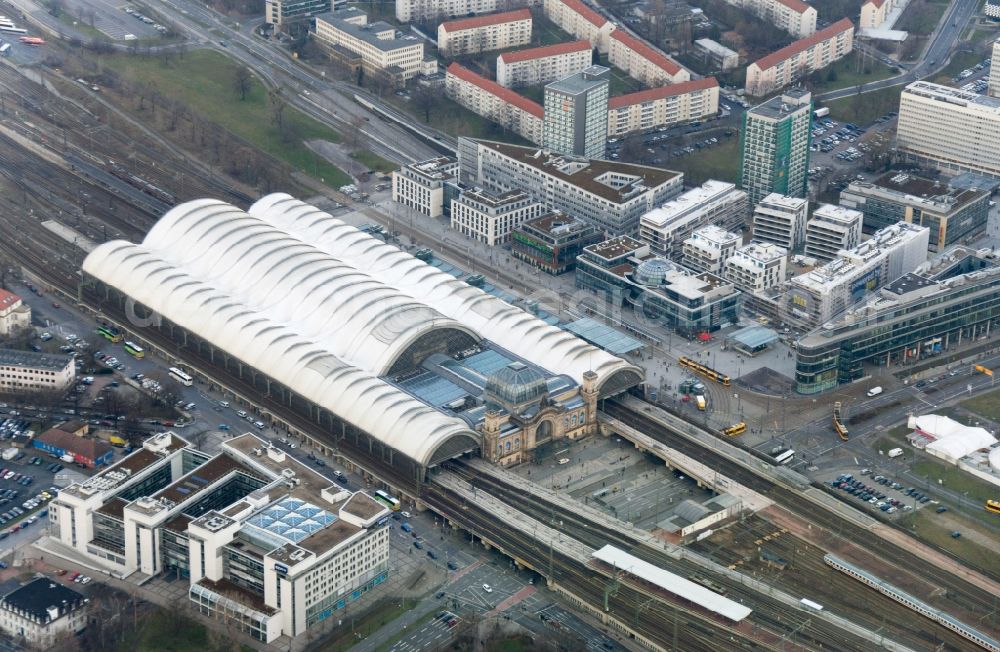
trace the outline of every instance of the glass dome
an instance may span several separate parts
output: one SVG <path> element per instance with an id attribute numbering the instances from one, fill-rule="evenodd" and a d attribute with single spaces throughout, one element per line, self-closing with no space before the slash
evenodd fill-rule
<path id="1" fill-rule="evenodd" d="M 634 276 L 636 282 L 642 285 L 651 286 L 658 286 L 664 283 L 667 273 L 676 268 L 671 262 L 662 258 L 651 258 L 640 263 L 636 269 Z"/>
<path id="2" fill-rule="evenodd" d="M 510 407 L 519 406 L 540 400 L 547 394 L 547 384 L 543 375 L 538 371 L 519 362 L 514 362 L 498 370 L 488 377 L 485 389 L 485 397 L 487 402 Z"/>

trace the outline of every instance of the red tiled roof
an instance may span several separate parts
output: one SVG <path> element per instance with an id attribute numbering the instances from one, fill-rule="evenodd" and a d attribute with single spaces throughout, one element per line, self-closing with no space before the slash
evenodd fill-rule
<path id="1" fill-rule="evenodd" d="M 558 0 L 570 9 L 598 27 L 602 27 L 609 21 L 579 0 Z"/>
<path id="2" fill-rule="evenodd" d="M 455 20 L 442 23 L 441 28 L 448 32 L 452 32 L 476 28 L 485 26 L 531 19 L 531 12 L 526 8 L 508 12 L 476 16 L 468 18 Z"/>
<path id="3" fill-rule="evenodd" d="M 610 99 L 608 105 L 609 109 L 616 109 L 628 106 L 715 87 L 718 87 L 718 83 L 714 76 L 702 79 L 668 85 L 614 97 Z"/>
<path id="4" fill-rule="evenodd" d="M 544 115 L 544 110 L 542 106 L 499 84 L 494 81 L 481 76 L 457 63 L 453 63 L 447 68 L 447 73 L 473 84 L 511 104 L 541 119 Z"/>
<path id="5" fill-rule="evenodd" d="M 778 0 L 779 3 L 800 14 L 804 13 L 806 11 L 810 8 L 810 5 L 806 3 L 801 0 Z"/>
<path id="6" fill-rule="evenodd" d="M 681 66 L 674 61 L 663 54 L 655 50 L 644 42 L 626 33 L 622 30 L 616 30 L 611 33 L 611 38 L 619 41 L 651 62 L 671 75 L 674 75 L 681 71 Z"/>
<path id="7" fill-rule="evenodd" d="M 22 299 L 21 297 L 0 287 L 0 311 L 9 308 Z"/>
<path id="8" fill-rule="evenodd" d="M 555 44 L 503 53 L 498 57 L 508 64 L 553 56 L 591 49 L 590 41 L 585 39 L 579 41 Z"/>
<path id="9" fill-rule="evenodd" d="M 873 5 L 877 8 L 879 8 L 884 4 L 886 0 L 868 0 L 863 4 L 869 4 L 869 3 Z"/>
<path id="10" fill-rule="evenodd" d="M 765 70 L 790 57 L 834 36 L 855 27 L 849 19 L 845 18 L 819 31 L 808 37 L 801 39 L 754 62 L 760 70 Z"/>
<path id="11" fill-rule="evenodd" d="M 51 446 L 65 450 L 91 460 L 95 460 L 112 450 L 109 444 L 100 440 L 79 437 L 67 432 L 56 429 L 50 429 L 38 435 L 36 439 Z"/>

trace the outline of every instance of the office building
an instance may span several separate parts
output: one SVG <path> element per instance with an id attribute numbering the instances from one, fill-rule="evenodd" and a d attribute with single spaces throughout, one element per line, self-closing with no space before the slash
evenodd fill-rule
<path id="1" fill-rule="evenodd" d="M 608 136 L 619 136 L 630 132 L 703 120 L 717 115 L 719 106 L 719 86 L 714 76 L 697 80 L 668 85 L 613 97 L 608 102 Z"/>
<path id="2" fill-rule="evenodd" d="M 785 282 L 788 251 L 784 248 L 771 243 L 751 243 L 737 249 L 726 261 L 723 276 L 734 283 L 741 290 L 752 295 L 759 295 L 771 289 L 781 286 Z"/>
<path id="3" fill-rule="evenodd" d="M 452 200 L 451 213 L 451 227 L 460 233 L 490 246 L 500 245 L 509 241 L 511 231 L 525 221 L 539 216 L 546 211 L 542 204 L 536 202 L 524 191 L 514 190 L 497 193 L 482 189 L 464 191 L 458 198 Z"/>
<path id="4" fill-rule="evenodd" d="M 873 30 L 881 27 L 891 12 L 895 4 L 894 0 L 865 0 L 861 8 L 859 24 L 859 29 L 869 29 Z"/>
<path id="5" fill-rule="evenodd" d="M 592 9 L 588 7 L 580 0 L 543 0 L 544 14 L 564 31 L 572 35 L 577 39 L 586 39 L 601 53 L 607 53 L 609 49 L 609 36 L 615 30 L 616 26 Z"/>
<path id="6" fill-rule="evenodd" d="M 727 325 L 738 322 L 740 293 L 732 283 L 707 272 L 696 273 L 663 258 L 651 255 L 648 244 L 623 236 L 586 247 L 579 257 L 575 274 L 576 287 L 592 291 L 609 301 L 632 310 L 641 318 L 653 321 L 688 337 L 717 330 Z"/>
<path id="7" fill-rule="evenodd" d="M 523 8 L 514 11 L 470 17 L 441 23 L 438 27 L 437 44 L 439 50 L 444 56 L 453 57 L 509 48 L 531 43 L 532 17 L 529 9 Z"/>
<path id="8" fill-rule="evenodd" d="M 863 216 L 861 212 L 840 206 L 824 204 L 816 209 L 806 225 L 805 236 L 805 255 L 824 262 L 833 260 L 841 249 L 854 249 L 861 241 Z"/>
<path id="9" fill-rule="evenodd" d="M 988 95 L 995 98 L 1000 98 L 1000 37 L 994 43 L 992 47 L 991 61 L 988 85 Z M 996 18 L 1000 18 L 1000 11 L 998 11 Z"/>
<path id="10" fill-rule="evenodd" d="M 629 76 L 647 86 L 657 86 L 690 81 L 690 73 L 675 61 L 641 40 L 622 30 L 614 30 L 610 36 L 609 63 L 627 73 Z"/>
<path id="11" fill-rule="evenodd" d="M 71 355 L 49 354 L 7 349 L 0 349 L 0 392 L 5 393 L 58 392 L 65 391 L 74 380 L 76 373 L 75 360 Z"/>
<path id="12" fill-rule="evenodd" d="M 573 42 L 557 44 L 503 53 L 497 57 L 497 83 L 504 87 L 511 88 L 544 84 L 579 73 L 592 65 L 592 50 L 589 40 L 579 40 Z"/>
<path id="13" fill-rule="evenodd" d="M 976 252 L 959 246 L 944 252 L 915 270 L 876 292 L 865 302 L 852 308 L 828 325 L 817 329 L 797 341 L 796 352 L 795 388 L 801 394 L 815 394 L 858 380 L 875 372 L 874 364 L 891 372 L 903 365 L 911 365 L 929 357 L 936 357 L 962 344 L 982 339 L 992 334 L 1000 324 L 1000 269 L 993 258 L 985 259 Z"/>
<path id="14" fill-rule="evenodd" d="M 353 7 L 316 15 L 314 21 L 314 36 L 319 42 L 328 47 L 332 55 L 352 61 L 359 60 L 366 74 L 383 75 L 399 84 L 421 74 L 432 74 L 438 71 L 436 60 L 425 58 L 424 41 L 409 35 L 399 36 L 396 27 L 381 21 L 368 24 L 367 15 Z"/>
<path id="15" fill-rule="evenodd" d="M 31 323 L 31 308 L 23 302 L 21 297 L 0 287 L 0 336 L 9 336 L 22 329 L 29 328 Z"/>
<path id="16" fill-rule="evenodd" d="M 740 231 L 745 227 L 749 213 L 749 205 L 746 193 L 736 188 L 734 184 L 709 179 L 700 187 L 692 189 L 641 216 L 639 238 L 649 246 L 652 254 L 674 260 L 680 260 L 683 253 L 683 243 L 695 230 L 708 225 L 714 225 L 729 231 Z"/>
<path id="17" fill-rule="evenodd" d="M 708 225 L 696 229 L 683 243 L 683 264 L 692 270 L 709 272 L 717 275 L 721 275 L 729 258 L 741 244 L 742 236 L 737 233 L 733 233 L 714 225 Z"/>
<path id="18" fill-rule="evenodd" d="M 754 209 L 753 218 L 753 241 L 765 243 L 770 242 L 792 252 L 803 245 L 805 241 L 808 210 L 808 200 L 795 197 L 784 196 L 777 193 L 772 193 L 761 200 Z"/>
<path id="19" fill-rule="evenodd" d="M 694 40 L 695 49 L 713 69 L 719 71 L 726 71 L 735 68 L 739 65 L 739 54 L 735 51 L 730 49 L 711 39 L 704 38 Z"/>
<path id="20" fill-rule="evenodd" d="M 545 148 L 553 153 L 591 158 L 598 158 L 604 155 L 606 150 L 610 69 L 600 66 L 591 66 L 580 72 L 546 85 L 544 91 L 544 127 L 543 138 Z"/>
<path id="21" fill-rule="evenodd" d="M 809 36 L 801 39 L 750 64 L 746 71 L 745 90 L 747 94 L 757 97 L 762 97 L 796 82 L 842 58 L 853 50 L 854 26 L 850 19 L 845 18 Z"/>
<path id="22" fill-rule="evenodd" d="M 972 172 L 1000 179 L 1000 117 L 1000 99 L 933 83 L 918 81 L 907 85 L 901 95 L 897 133 L 897 149 L 909 160 L 933 165 L 950 172 Z"/>
<path id="23" fill-rule="evenodd" d="M 525 222 L 513 230 L 511 237 L 511 252 L 514 257 L 553 275 L 561 274 L 575 268 L 577 258 L 585 247 L 604 240 L 599 231 L 591 224 L 583 220 L 571 217 L 559 212 L 551 212 Z"/>
<path id="24" fill-rule="evenodd" d="M 450 207 L 449 186 L 453 186 L 458 174 L 458 162 L 456 158 L 443 156 L 403 166 L 392 173 L 392 200 L 427 217 L 439 217 Z"/>
<path id="25" fill-rule="evenodd" d="M 740 187 L 748 193 L 751 204 L 755 206 L 766 196 L 772 193 L 801 198 L 807 196 L 808 168 L 812 114 L 811 93 L 797 87 L 750 109 L 744 115 L 741 136 L 741 176 Z"/>
<path id="26" fill-rule="evenodd" d="M 265 0 L 265 22 L 276 27 L 280 27 L 296 20 L 300 20 L 339 8 L 346 0 Z"/>
<path id="27" fill-rule="evenodd" d="M 854 181 L 840 193 L 840 205 L 863 212 L 865 231 L 874 231 L 900 221 L 926 226 L 930 231 L 929 250 L 938 253 L 953 244 L 966 243 L 984 234 L 989 214 L 990 192 L 973 188 L 963 189 L 952 187 L 942 182 L 932 181 L 905 172 L 889 172 L 870 182 Z"/>
<path id="28" fill-rule="evenodd" d="M 533 143 L 541 144 L 543 139 L 544 119 L 544 110 L 542 106 L 515 92 L 479 75 L 455 62 L 448 66 L 446 77 L 446 92 L 448 97 L 459 104 L 515 133 Z"/>
<path id="29" fill-rule="evenodd" d="M 0 628 L 12 639 L 25 643 L 33 649 L 52 649 L 61 639 L 70 638 L 84 630 L 87 625 L 87 608 L 89 600 L 76 591 L 51 578 L 37 577 L 24 585 L 9 592 L 0 599 Z"/>
<path id="30" fill-rule="evenodd" d="M 740 8 L 754 15 L 769 25 L 772 25 L 796 38 L 803 38 L 811 35 L 816 31 L 817 13 L 816 9 L 801 0 L 725 0 L 726 3 Z"/>
<path id="31" fill-rule="evenodd" d="M 50 504 L 50 525 L 56 537 L 92 564 L 126 577 L 136 572 L 152 576 L 164 572 L 187 578 L 189 599 L 200 613 L 229 622 L 235 629 L 268 644 L 282 635 L 296 636 L 337 613 L 368 590 L 384 581 L 389 573 L 389 509 L 363 492 L 349 492 L 253 434 L 247 433 L 222 442 L 220 451 L 215 456 L 196 450 L 169 431 L 152 437 L 138 450 L 92 478 L 64 488 Z"/>
<path id="32" fill-rule="evenodd" d="M 793 277 L 789 283 L 786 295 L 788 314 L 812 328 L 826 323 L 861 300 L 870 293 L 912 271 L 926 260 L 929 231 L 926 227 L 901 222 L 881 230 L 854 249 L 841 251 L 835 259 L 806 273 Z"/>
<path id="33" fill-rule="evenodd" d="M 642 215 L 680 193 L 683 176 L 679 173 L 655 167 L 601 160 L 591 160 L 574 157 L 557 156 L 531 147 L 524 147 L 483 140 L 459 138 L 460 181 L 495 191 L 523 190 L 550 209 L 586 220 L 606 234 L 635 234 Z"/>
<path id="34" fill-rule="evenodd" d="M 402 23 L 415 22 L 438 22 L 456 17 L 493 13 L 499 9 L 510 10 L 527 6 L 535 6 L 539 4 L 533 0 L 529 1 L 521 0 L 505 0 L 502 4 L 495 0 L 395 0 L 395 13 L 397 21 Z"/>

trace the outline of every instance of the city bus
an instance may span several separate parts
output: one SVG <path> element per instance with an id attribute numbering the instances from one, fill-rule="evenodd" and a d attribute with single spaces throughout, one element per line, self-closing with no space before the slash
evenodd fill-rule
<path id="1" fill-rule="evenodd" d="M 722 430 L 722 435 L 729 437 L 737 436 L 743 433 L 747 430 L 747 426 L 745 422 L 741 422 L 731 426 Z"/>
<path id="2" fill-rule="evenodd" d="M 181 369 L 176 367 L 171 367 L 169 370 L 169 376 L 184 386 L 191 386 L 193 383 L 193 378 Z"/>
<path id="3" fill-rule="evenodd" d="M 375 493 L 375 499 L 393 511 L 399 511 L 400 507 L 400 501 L 386 493 L 384 490 L 377 490 Z"/>
<path id="4" fill-rule="evenodd" d="M 118 343 L 123 340 L 123 336 L 116 330 L 112 328 L 104 326 L 102 326 L 97 329 L 97 334 L 103 337 L 107 340 L 114 343 Z"/>
<path id="5" fill-rule="evenodd" d="M 789 463 L 792 459 L 794 455 L 794 450 L 789 449 L 777 455 L 774 459 L 777 464 L 782 465 Z"/>
<path id="6" fill-rule="evenodd" d="M 141 359 L 144 358 L 144 352 L 142 348 L 135 344 L 127 340 L 124 344 L 124 348 L 127 353 L 137 359 Z"/>
<path id="7" fill-rule="evenodd" d="M 985 506 L 986 510 L 991 512 L 995 514 L 1000 514 L 1000 501 L 994 500 L 986 500 Z"/>

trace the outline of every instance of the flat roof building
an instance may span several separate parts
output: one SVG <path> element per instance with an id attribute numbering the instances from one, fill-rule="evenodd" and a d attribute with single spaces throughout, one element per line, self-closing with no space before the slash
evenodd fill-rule
<path id="1" fill-rule="evenodd" d="M 625 72 L 634 79 L 647 86 L 657 86 L 685 82 L 691 79 L 690 72 L 668 56 L 657 50 L 644 41 L 629 34 L 623 30 L 617 29 L 610 34 L 609 43 L 609 63 Z"/>
<path id="2" fill-rule="evenodd" d="M 897 148 L 910 160 L 930 164 L 951 172 L 973 172 L 1000 179 L 1000 147 L 995 146 L 1000 140 L 1000 98 L 984 96 L 968 91 L 917 80 L 905 87 L 901 95 L 897 133 Z"/>
<path id="3" fill-rule="evenodd" d="M 714 76 L 697 80 L 667 85 L 610 98 L 608 105 L 608 136 L 618 136 L 631 132 L 701 120 L 717 115 L 719 107 L 719 85 Z"/>
<path id="4" fill-rule="evenodd" d="M 448 185 L 456 180 L 458 172 L 458 162 L 455 157 L 441 156 L 419 162 L 408 164 L 392 172 L 392 200 L 429 217 L 440 217 L 450 206 L 450 199 L 448 191 Z"/>
<path id="5" fill-rule="evenodd" d="M 590 66 L 582 71 L 546 85 L 544 91 L 544 124 L 543 141 L 545 148 L 554 153 L 592 158 L 598 158 L 604 155 L 606 150 L 610 69 L 602 66 Z"/>
<path id="6" fill-rule="evenodd" d="M 530 43 L 532 31 L 532 17 L 530 11 L 526 8 L 501 13 L 476 16 L 443 22 L 438 26 L 437 37 L 437 46 L 441 53 L 449 57 L 453 57 L 509 48 Z"/>
<path id="7" fill-rule="evenodd" d="M 584 247 L 600 242 L 603 238 L 597 228 L 583 220 L 571 217 L 560 212 L 551 212 L 525 222 L 513 230 L 511 237 L 511 251 L 514 257 L 530 264 L 550 274 L 557 275 L 571 270 L 575 268 L 577 258 Z"/>
<path id="8" fill-rule="evenodd" d="M 994 98 L 1000 98 L 1000 37 L 993 44 L 992 49 L 990 70 L 988 84 L 988 95 Z M 995 18 L 1000 18 L 1000 10 L 998 10 Z M 989 1 L 986 6 L 989 6 Z"/>
<path id="9" fill-rule="evenodd" d="M 508 88 L 545 84 L 580 72 L 592 65 L 592 50 L 589 40 L 579 40 L 574 42 L 562 43 L 503 53 L 497 57 L 497 83 Z"/>
<path id="10" fill-rule="evenodd" d="M 303 19 L 339 8 L 340 5 L 344 4 L 344 0 L 265 0 L 265 22 L 270 25 L 281 26 L 295 20 Z"/>
<path id="11" fill-rule="evenodd" d="M 431 22 L 449 19 L 453 17 L 495 13 L 501 5 L 497 0 L 395 0 L 395 14 L 397 21 L 402 23 L 415 22 Z M 508 10 L 526 6 L 535 6 L 539 3 L 533 1 L 515 0 L 506 0 L 502 4 L 504 9 Z"/>
<path id="12" fill-rule="evenodd" d="M 714 225 L 707 225 L 694 230 L 690 237 L 683 241 L 683 264 L 693 270 L 710 272 L 717 275 L 721 275 L 729 257 L 733 255 L 742 242 L 741 234 L 733 233 Z"/>
<path id="13" fill-rule="evenodd" d="M 38 577 L 0 598 L 0 628 L 15 641 L 22 641 L 35 649 L 51 649 L 59 640 L 82 632 L 87 624 L 86 613 L 89 600 L 79 593 L 53 579 L 45 577 Z"/>
<path id="14" fill-rule="evenodd" d="M 757 97 L 762 97 L 805 78 L 815 71 L 825 67 L 849 54 L 853 50 L 854 26 L 850 19 L 845 18 L 807 37 L 803 38 L 752 63 L 747 67 L 745 89 L 747 94 Z"/>
<path id="15" fill-rule="evenodd" d="M 714 70 L 725 71 L 735 68 L 739 65 L 739 54 L 735 51 L 730 49 L 711 39 L 705 38 L 701 38 L 694 41 L 696 51 L 702 55 L 708 64 L 712 66 Z"/>
<path id="16" fill-rule="evenodd" d="M 989 214 L 990 191 L 973 188 L 955 188 L 943 182 L 933 181 L 905 172 L 889 172 L 870 182 L 858 181 L 852 182 L 840 194 L 840 205 L 863 212 L 865 231 L 873 231 L 900 221 L 926 226 L 930 229 L 929 250 L 937 253 L 955 244 L 967 243 L 985 233 Z"/>
<path id="17" fill-rule="evenodd" d="M 777 193 L 771 193 L 765 197 L 755 206 L 753 214 L 753 241 L 765 243 L 769 242 L 782 247 L 788 251 L 792 251 L 802 246 L 805 241 L 808 210 L 808 200 L 802 198 L 785 196 Z"/>
<path id="18" fill-rule="evenodd" d="M 384 74 L 404 82 L 420 74 L 430 74 L 437 71 L 437 61 L 425 59 L 424 42 L 416 37 L 397 33 L 396 27 L 381 21 L 368 24 L 367 15 L 353 7 L 315 15 L 313 29 L 315 38 L 332 50 L 359 57 L 366 72 L 370 74 Z"/>
<path id="19" fill-rule="evenodd" d="M 648 244 L 653 254 L 675 260 L 680 260 L 683 254 L 683 243 L 695 230 L 708 225 L 715 225 L 728 231 L 740 231 L 745 227 L 749 212 L 747 193 L 737 189 L 734 184 L 715 180 L 708 180 L 699 187 L 687 191 L 659 207 L 649 211 L 641 216 L 639 236 L 642 241 Z"/>
<path id="20" fill-rule="evenodd" d="M 586 220 L 605 233 L 635 233 L 638 229 L 640 217 L 652 208 L 677 195 L 682 188 L 682 174 L 661 168 L 587 158 L 555 155 L 536 148 L 518 146 L 483 140 L 459 138 L 460 180 L 469 185 L 483 187 L 496 191 L 523 190 L 550 209 L 555 210 Z"/>
<path id="21" fill-rule="evenodd" d="M 462 66 L 454 61 L 447 69 L 446 78 L 446 92 L 449 98 L 461 105 L 536 144 L 542 144 L 544 125 L 544 110 L 541 105 L 513 91 Z"/>
<path id="22" fill-rule="evenodd" d="M 0 392 L 9 393 L 56 392 L 65 391 L 74 380 L 76 373 L 75 358 L 67 355 L 40 353 L 8 349 L 0 349 Z"/>
<path id="23" fill-rule="evenodd" d="M 770 243 L 751 243 L 738 249 L 726 260 L 723 276 L 734 283 L 741 290 L 750 294 L 759 295 L 770 289 L 780 287 L 785 281 L 788 252 L 783 247 Z"/>
<path id="24" fill-rule="evenodd" d="M 841 251 L 835 259 L 806 273 L 793 277 L 789 283 L 786 296 L 788 314 L 813 328 L 825 324 L 881 287 L 914 270 L 926 260 L 929 231 L 926 227 L 901 222 L 881 230 L 852 250 Z"/>
<path id="25" fill-rule="evenodd" d="M 852 249 L 861 243 L 863 214 L 857 210 L 829 204 L 823 204 L 815 210 L 805 229 L 805 255 L 821 261 L 833 260 L 841 249 Z"/>
<path id="26" fill-rule="evenodd" d="M 811 94 L 802 88 L 794 88 L 744 112 L 741 136 L 741 168 L 740 187 L 748 193 L 752 207 L 758 205 L 764 197 L 772 193 L 802 198 L 807 196 L 810 139 L 812 119 L 812 107 Z"/>
<path id="27" fill-rule="evenodd" d="M 500 245 L 509 241 L 511 231 L 527 220 L 538 217 L 545 212 L 544 207 L 524 191 L 514 190 L 496 193 L 483 189 L 467 190 L 451 202 L 451 228 L 462 234 L 490 246 Z"/>

